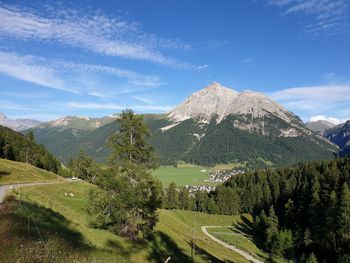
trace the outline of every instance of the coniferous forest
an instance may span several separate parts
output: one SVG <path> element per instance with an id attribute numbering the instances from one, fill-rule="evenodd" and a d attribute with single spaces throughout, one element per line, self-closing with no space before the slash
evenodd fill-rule
<path id="1" fill-rule="evenodd" d="M 320 262 L 350 262 L 350 158 L 343 158 L 330 161 L 316 161 L 300 164 L 298 166 L 278 169 L 268 169 L 237 175 L 228 180 L 225 184 L 217 187 L 215 191 L 208 194 L 197 192 L 194 196 L 187 198 L 188 193 L 184 188 L 176 193 L 174 184 L 169 185 L 164 203 L 166 208 L 190 209 L 202 212 L 231 215 L 235 215 L 243 213 L 253 214 L 254 221 L 251 226 L 256 243 L 273 256 L 281 256 L 299 262 L 307 262 L 315 257 Z"/>
<path id="2" fill-rule="evenodd" d="M 33 132 L 30 132 L 26 135 L 24 135 L 6 127 L 0 126 L 0 158 L 4 158 L 10 160 L 27 163 L 32 165 L 49 171 L 56 172 L 60 169 L 60 163 L 51 153 L 47 151 L 45 147 L 36 143 Z"/>

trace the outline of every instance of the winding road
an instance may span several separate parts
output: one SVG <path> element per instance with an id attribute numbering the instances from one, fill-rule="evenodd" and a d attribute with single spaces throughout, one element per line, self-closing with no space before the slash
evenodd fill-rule
<path id="1" fill-rule="evenodd" d="M 263 263 L 263 261 L 257 259 L 248 253 L 232 245 L 230 245 L 222 241 L 210 234 L 207 230 L 207 228 L 212 228 L 227 227 L 231 227 L 229 226 L 202 226 L 201 229 L 204 234 L 214 241 L 235 252 L 241 255 L 248 260 L 255 263 Z"/>
<path id="2" fill-rule="evenodd" d="M 62 183 L 67 182 L 71 182 L 80 181 L 78 180 L 73 180 L 69 178 L 67 179 L 62 180 L 58 181 L 44 182 L 23 183 L 2 185 L 0 185 L 0 205 L 2 204 L 5 197 L 6 193 L 9 189 L 17 189 L 17 187 L 33 186 L 38 185 L 45 185 Z"/>

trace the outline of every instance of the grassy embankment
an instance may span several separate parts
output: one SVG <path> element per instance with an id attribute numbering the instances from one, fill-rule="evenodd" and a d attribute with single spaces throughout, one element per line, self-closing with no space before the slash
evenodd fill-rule
<path id="1" fill-rule="evenodd" d="M 3 184 L 24 183 L 39 182 L 58 181 L 63 179 L 55 174 L 24 163 L 17 162 L 4 159 L 0 159 L 0 185 Z"/>

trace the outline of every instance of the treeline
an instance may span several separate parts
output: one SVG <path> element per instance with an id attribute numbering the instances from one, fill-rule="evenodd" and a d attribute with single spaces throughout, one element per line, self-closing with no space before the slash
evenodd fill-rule
<path id="1" fill-rule="evenodd" d="M 24 135 L 6 127 L 0 126 L 0 158 L 4 158 L 10 160 L 27 163 L 40 168 L 57 173 L 60 167 L 60 162 L 51 154 L 47 151 L 43 145 L 38 145 L 35 141 L 34 135 L 31 131 L 26 135 Z"/>
<path id="2" fill-rule="evenodd" d="M 215 191 L 208 194 L 204 193 L 197 193 L 189 197 L 188 205 L 186 199 L 179 196 L 184 190 L 173 191 L 174 185 L 170 185 L 166 192 L 165 207 L 170 208 L 188 209 L 205 212 L 232 215 L 247 213 L 254 215 L 254 222 L 253 226 L 256 240 L 259 245 L 272 255 L 282 256 L 300 262 L 306 262 L 310 259 L 322 262 L 350 262 L 350 158 L 343 158 L 330 161 L 315 161 L 303 164 L 296 167 L 275 170 L 271 169 L 262 170 L 234 176 L 223 185 L 218 186 Z M 178 202 L 171 201 L 175 198 Z"/>

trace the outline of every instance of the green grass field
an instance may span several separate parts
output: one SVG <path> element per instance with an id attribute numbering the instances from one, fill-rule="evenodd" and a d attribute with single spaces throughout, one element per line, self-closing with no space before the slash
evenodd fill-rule
<path id="1" fill-rule="evenodd" d="M 0 184 L 24 183 L 35 182 L 42 182 L 58 180 L 62 180 L 62 178 L 55 174 L 24 163 L 16 162 L 4 159 L 0 159 Z"/>
<path id="2" fill-rule="evenodd" d="M 240 222 L 240 217 L 213 215 L 189 211 L 167 210 L 159 210 L 159 217 L 160 220 L 156 227 L 155 239 L 144 244 L 132 243 L 105 230 L 93 229 L 89 227 L 86 209 L 88 200 L 87 195 L 88 191 L 95 186 L 82 182 L 76 182 L 74 183 L 65 183 L 54 185 L 46 185 L 25 187 L 20 189 L 19 196 L 22 202 L 27 202 L 62 216 L 67 223 L 67 227 L 72 231 L 79 233 L 86 244 L 93 248 L 92 253 L 93 257 L 97 259 L 97 262 L 121 262 L 121 259 L 126 259 L 127 262 L 164 262 L 169 255 L 174 259 L 170 262 L 192 262 L 191 255 L 192 240 L 194 240 L 195 246 L 195 251 L 194 256 L 195 262 L 218 262 L 222 261 L 229 262 L 249 262 L 241 256 L 236 254 L 211 240 L 202 233 L 200 227 L 204 225 L 228 225 Z M 74 197 L 65 196 L 65 193 L 73 193 Z"/>
<path id="3" fill-rule="evenodd" d="M 157 169 L 152 174 L 157 177 L 162 183 L 163 187 L 167 187 L 173 180 L 178 186 L 193 185 L 213 185 L 213 183 L 205 182 L 205 180 L 209 179 L 209 168 L 191 165 L 187 166 L 182 166 L 178 167 L 170 166 L 162 166 Z M 202 172 L 202 170 L 206 172 Z"/>
<path id="4" fill-rule="evenodd" d="M 173 166 L 162 166 L 153 171 L 153 175 L 157 177 L 162 183 L 163 187 L 167 187 L 173 180 L 178 186 L 193 185 L 215 185 L 218 183 L 210 182 L 206 182 L 205 180 L 209 179 L 209 172 L 216 170 L 228 170 L 233 168 L 240 167 L 244 168 L 246 164 L 244 163 L 239 163 L 219 164 L 213 167 L 206 167 L 180 162 L 177 167 Z"/>

